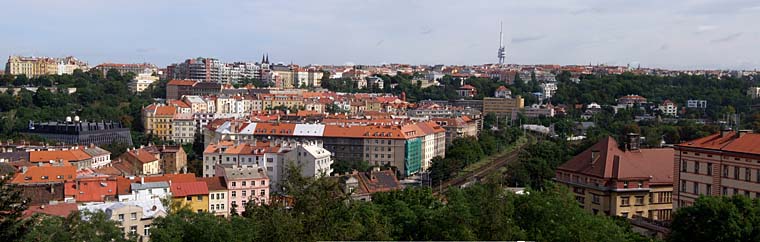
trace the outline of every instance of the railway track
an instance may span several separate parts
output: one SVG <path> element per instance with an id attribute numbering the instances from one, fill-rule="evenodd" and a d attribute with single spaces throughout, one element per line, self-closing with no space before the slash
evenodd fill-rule
<path id="1" fill-rule="evenodd" d="M 455 187 L 459 187 L 479 179 L 499 168 L 504 166 L 513 161 L 518 159 L 519 152 L 530 142 L 525 142 L 527 143 L 517 147 L 511 152 L 502 156 L 498 157 L 488 164 L 481 167 L 475 170 L 464 176 L 451 179 L 440 184 L 436 190 L 434 187 L 434 196 L 444 192 L 449 188 L 453 186 Z"/>

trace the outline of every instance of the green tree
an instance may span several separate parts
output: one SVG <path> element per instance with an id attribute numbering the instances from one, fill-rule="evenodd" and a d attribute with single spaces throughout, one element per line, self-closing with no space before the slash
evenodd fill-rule
<path id="1" fill-rule="evenodd" d="M 0 241 L 15 241 L 23 232 L 25 222 L 20 220 L 23 212 L 28 206 L 28 199 L 23 198 L 22 195 L 21 190 L 9 183 L 12 176 L 11 174 L 4 177 L 0 177 L 0 212 L 0 237 Z"/>
<path id="2" fill-rule="evenodd" d="M 714 197 L 702 196 L 691 206 L 680 208 L 674 213 L 669 240 L 674 242 L 683 241 L 760 241 L 760 200 L 756 199 L 752 200 L 743 196 L 725 197 Z"/>
<path id="3" fill-rule="evenodd" d="M 117 222 L 112 220 L 102 211 L 94 212 L 86 211 L 82 212 L 76 211 L 64 218 L 55 216 L 41 215 L 36 215 L 32 217 L 29 232 L 24 235 L 23 240 L 26 241 L 91 241 L 96 242 L 119 241 L 136 241 L 136 236 L 128 236 L 131 238 L 125 238 L 124 231 L 117 226 Z"/>

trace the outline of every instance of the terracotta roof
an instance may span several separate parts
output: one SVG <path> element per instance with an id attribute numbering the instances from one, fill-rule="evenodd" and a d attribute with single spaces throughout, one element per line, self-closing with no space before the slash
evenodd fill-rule
<path id="1" fill-rule="evenodd" d="M 155 115 L 159 115 L 172 116 L 175 114 L 176 110 L 177 109 L 171 106 L 159 106 L 155 108 Z"/>
<path id="2" fill-rule="evenodd" d="M 182 100 L 168 100 L 168 105 L 173 105 L 182 108 L 190 108 L 190 106 L 189 104 Z"/>
<path id="3" fill-rule="evenodd" d="M 166 84 L 168 85 L 185 86 L 191 86 L 195 84 L 196 82 L 197 81 L 187 80 L 171 80 Z"/>
<path id="4" fill-rule="evenodd" d="M 92 158 L 90 155 L 79 149 L 74 149 L 70 150 L 48 151 L 29 151 L 30 162 L 47 162 L 52 160 L 55 161 L 63 160 L 64 161 L 80 161 Z"/>
<path id="5" fill-rule="evenodd" d="M 197 195 L 209 195 L 209 190 L 206 182 L 202 181 L 195 181 L 193 182 L 175 182 L 171 184 L 171 189 L 172 196 L 177 197 L 183 197 Z"/>
<path id="6" fill-rule="evenodd" d="M 751 154 L 760 155 L 760 134 L 752 133 L 746 133 L 739 135 L 735 132 L 728 132 L 722 135 L 718 133 L 705 137 L 685 142 L 676 146 L 680 147 L 699 148 L 704 149 L 717 150 Z"/>
<path id="7" fill-rule="evenodd" d="M 140 149 L 136 149 L 125 152 L 123 155 L 131 156 L 133 158 L 144 164 L 147 163 L 153 162 L 159 160 L 151 152 L 143 148 L 138 148 Z"/>
<path id="8" fill-rule="evenodd" d="M 66 196 L 73 196 L 77 202 L 104 202 L 108 198 L 114 199 L 117 194 L 117 179 L 107 179 L 103 177 L 94 177 L 92 178 L 81 178 L 76 181 L 66 183 Z"/>
<path id="9" fill-rule="evenodd" d="M 144 181 L 147 182 L 158 182 L 163 181 L 175 183 L 193 182 L 197 180 L 194 174 L 190 173 L 185 173 L 187 174 L 166 174 L 155 176 L 148 176 L 144 177 Z"/>
<path id="10" fill-rule="evenodd" d="M 43 205 L 29 206 L 23 213 L 22 218 L 26 218 L 30 217 L 35 214 L 44 214 L 52 216 L 67 217 L 70 213 L 78 210 L 78 207 L 76 203 L 60 203 L 56 204 L 47 204 Z"/>
<path id="11" fill-rule="evenodd" d="M 224 177 L 219 176 L 221 177 L 212 177 L 198 178 L 198 181 L 202 181 L 206 183 L 209 191 L 214 191 L 227 190 L 226 186 L 226 182 L 224 181 Z"/>
<path id="12" fill-rule="evenodd" d="M 31 166 L 26 168 L 26 172 L 20 172 L 16 174 L 12 180 L 12 183 L 22 184 L 27 183 L 38 183 L 59 182 L 63 182 L 67 180 L 74 180 L 76 177 L 76 172 L 77 168 L 74 166 L 68 165 L 66 166 Z"/>
<path id="13" fill-rule="evenodd" d="M 670 148 L 646 149 L 641 149 L 633 151 L 624 151 L 618 148 L 618 143 L 610 136 L 602 139 L 597 143 L 558 167 L 559 170 L 587 175 L 601 178 L 616 179 L 621 180 L 642 178 L 647 179 L 652 183 L 665 184 L 671 184 L 673 181 L 673 164 L 674 150 Z M 592 161 L 592 153 L 597 152 L 598 156 Z"/>

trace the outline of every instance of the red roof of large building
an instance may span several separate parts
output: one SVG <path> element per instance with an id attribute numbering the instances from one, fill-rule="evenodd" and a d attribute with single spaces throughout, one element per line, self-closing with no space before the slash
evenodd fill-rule
<path id="1" fill-rule="evenodd" d="M 61 161 L 80 161 L 92 158 L 91 156 L 86 153 L 82 150 L 78 149 L 73 149 L 69 150 L 45 151 L 29 151 L 29 162 L 38 162 Z"/>
<path id="2" fill-rule="evenodd" d="M 195 181 L 193 182 L 176 182 L 171 184 L 171 190 L 172 196 L 177 197 L 183 197 L 197 195 L 209 195 L 209 190 L 206 182 L 202 181 Z"/>
<path id="3" fill-rule="evenodd" d="M 631 151 L 624 151 L 618 148 L 618 143 L 610 136 L 604 138 L 591 147 L 582 152 L 558 167 L 558 170 L 581 174 L 606 179 L 628 180 L 631 179 L 648 179 L 650 183 L 659 184 L 672 184 L 673 180 L 673 164 L 674 150 L 670 148 L 642 149 Z"/>
<path id="4" fill-rule="evenodd" d="M 734 132 L 726 132 L 723 136 L 719 133 L 679 144 L 678 147 L 684 147 L 704 149 L 717 150 L 741 153 L 760 155 L 760 134 L 751 133 L 747 133 L 744 131 L 740 131 L 740 133 Z"/>
<path id="5" fill-rule="evenodd" d="M 35 214 L 44 214 L 52 216 L 67 217 L 70 213 L 78 210 L 78 207 L 76 203 L 60 203 L 56 204 L 49 204 L 33 206 L 29 206 L 23 213 L 22 218 L 26 218 L 30 217 Z"/>
<path id="6" fill-rule="evenodd" d="M 170 80 L 167 84 L 167 85 L 184 86 L 193 86 L 196 82 L 197 81 L 187 80 Z"/>
<path id="7" fill-rule="evenodd" d="M 27 167 L 25 172 L 20 172 L 15 175 L 11 182 L 16 184 L 35 183 L 59 182 L 63 182 L 68 180 L 72 180 L 76 178 L 76 173 L 77 167 L 69 165 L 59 166 L 51 166 L 33 166 Z"/>

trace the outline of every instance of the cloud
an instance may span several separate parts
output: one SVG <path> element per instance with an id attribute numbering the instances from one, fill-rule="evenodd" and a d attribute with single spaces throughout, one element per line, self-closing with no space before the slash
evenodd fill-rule
<path id="1" fill-rule="evenodd" d="M 720 43 L 729 42 L 734 40 L 740 37 L 744 33 L 740 32 L 736 32 L 738 33 L 731 34 L 727 36 L 720 38 L 711 40 L 710 42 L 713 43 Z"/>
<path id="2" fill-rule="evenodd" d="M 718 26 L 714 25 L 699 25 L 694 33 L 699 34 L 711 31 L 717 29 Z"/>
<path id="3" fill-rule="evenodd" d="M 518 37 L 512 38 L 511 42 L 515 44 L 517 44 L 535 41 L 543 39 L 547 36 L 545 35 L 538 35 L 536 36 L 532 36 Z"/>

